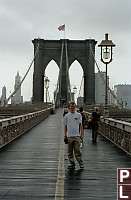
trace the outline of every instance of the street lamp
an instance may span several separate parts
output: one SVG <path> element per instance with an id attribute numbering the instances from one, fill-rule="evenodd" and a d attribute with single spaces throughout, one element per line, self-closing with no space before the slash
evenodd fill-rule
<path id="1" fill-rule="evenodd" d="M 73 89 L 74 97 L 74 101 L 75 99 L 75 94 L 77 93 L 77 89 L 75 85 Z"/>
<path id="2" fill-rule="evenodd" d="M 45 77 L 44 84 L 45 82 L 46 94 L 46 107 L 47 105 L 47 94 L 49 86 L 49 82 L 50 82 L 48 78 L 49 77 Z"/>
<path id="3" fill-rule="evenodd" d="M 107 89 L 107 65 L 113 60 L 112 57 L 112 48 L 116 46 L 112 41 L 113 40 L 108 40 L 108 33 L 106 33 L 105 36 L 105 40 L 101 40 L 103 41 L 97 46 L 100 47 L 101 47 L 101 60 L 106 66 L 106 76 L 105 91 L 105 104 L 104 108 L 103 117 L 109 117 L 109 113 L 107 101 L 108 100 Z"/>
<path id="4" fill-rule="evenodd" d="M 122 97 L 121 99 L 121 106 L 123 109 L 123 105 L 124 103 Z"/>

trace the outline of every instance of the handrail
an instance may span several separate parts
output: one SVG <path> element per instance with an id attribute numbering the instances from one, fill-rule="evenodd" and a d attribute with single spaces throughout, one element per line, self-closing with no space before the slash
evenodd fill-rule
<path id="1" fill-rule="evenodd" d="M 111 118 L 103 118 L 103 115 L 99 124 L 98 132 L 111 142 L 121 149 L 129 155 L 131 156 L 131 123 L 119 120 L 118 120 Z M 91 116 L 91 114 L 90 112 L 86 112 L 85 111 L 86 115 Z"/>
<path id="2" fill-rule="evenodd" d="M 5 119 L 0 120 L 0 148 L 1 148 L 9 143 L 21 135 L 29 130 L 35 126 L 43 120 L 50 115 L 53 108 L 54 107 L 51 107 L 40 111 L 38 111 L 31 113 L 23 115 L 21 115 Z"/>
<path id="3" fill-rule="evenodd" d="M 49 107 L 51 108 L 47 108 L 43 110 L 37 111 L 30 113 L 22 115 L 12 117 L 4 119 L 1 119 L 0 122 L 0 128 L 2 124 L 2 127 L 5 127 L 3 125 L 7 126 L 6 125 L 6 124 L 9 125 L 14 124 L 18 122 L 23 121 L 26 119 L 31 118 L 29 117 L 34 117 L 44 112 L 53 108 L 54 107 Z M 19 121 L 16 121 L 17 120 Z"/>
<path id="4" fill-rule="evenodd" d="M 107 139 L 110 141 L 129 155 L 131 156 L 131 123 L 123 121 L 117 120 L 110 118 L 104 118 L 100 121 L 99 125 L 98 132 L 102 135 Z"/>

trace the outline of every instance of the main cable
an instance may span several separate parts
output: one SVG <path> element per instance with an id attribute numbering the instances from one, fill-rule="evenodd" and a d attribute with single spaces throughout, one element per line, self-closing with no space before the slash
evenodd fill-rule
<path id="1" fill-rule="evenodd" d="M 71 88 L 70 83 L 69 70 L 68 56 L 67 45 L 67 43 L 65 43 L 66 55 L 66 69 L 67 83 L 67 96 L 68 98 L 68 89 L 69 87 L 70 100 L 70 101 L 72 101 Z M 69 98 L 66 99 L 68 99 L 69 101 Z"/>
<path id="2" fill-rule="evenodd" d="M 59 73 L 58 78 L 57 84 L 55 92 L 55 97 L 54 102 L 56 105 L 56 103 L 58 92 L 61 94 L 61 89 L 62 75 L 62 66 L 63 52 L 64 44 L 62 41 L 62 48 L 61 52 L 60 65 Z"/>

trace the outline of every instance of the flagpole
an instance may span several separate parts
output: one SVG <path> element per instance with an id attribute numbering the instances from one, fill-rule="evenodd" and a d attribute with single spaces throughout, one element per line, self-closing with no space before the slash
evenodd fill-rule
<path id="1" fill-rule="evenodd" d="M 64 30 L 64 40 L 65 38 L 65 28 Z"/>
<path id="2" fill-rule="evenodd" d="M 65 38 L 65 24 L 58 27 L 59 32 L 60 31 L 64 31 L 64 40 Z"/>

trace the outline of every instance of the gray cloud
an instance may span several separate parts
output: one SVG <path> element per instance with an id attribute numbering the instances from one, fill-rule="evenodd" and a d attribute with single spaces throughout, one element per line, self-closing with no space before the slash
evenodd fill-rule
<path id="1" fill-rule="evenodd" d="M 66 25 L 66 36 L 70 39 L 85 39 L 90 37 L 95 39 L 99 42 L 104 39 L 104 35 L 107 31 L 109 33 L 109 37 L 117 45 L 114 50 L 114 59 L 109 70 L 109 75 L 114 78 L 110 80 L 113 84 L 117 84 L 120 82 L 125 82 L 125 80 L 130 84 L 130 75 L 131 71 L 129 67 L 130 65 L 130 57 L 131 51 L 130 49 L 131 41 L 130 37 L 131 33 L 131 0 L 109 0 L 111 1 L 103 0 L 33 0 L 0 0 L 0 25 L 1 29 L 0 34 L 0 67 L 2 71 L 0 77 L 0 90 L 3 85 L 7 86 L 8 91 L 13 87 L 15 75 L 18 69 L 23 75 L 33 56 L 33 45 L 30 40 L 39 37 L 46 39 L 60 39 L 63 33 L 57 30 L 58 26 L 65 23 Z M 96 56 L 99 63 L 99 51 L 97 46 L 96 49 Z M 7 73 L 10 74 L 8 80 L 5 78 Z M 122 77 L 126 70 L 128 71 L 126 76 Z M 119 69 L 120 72 L 119 77 L 116 75 Z M 28 82 L 32 80 L 31 74 Z"/>

